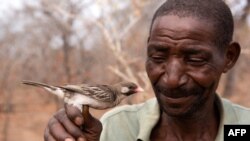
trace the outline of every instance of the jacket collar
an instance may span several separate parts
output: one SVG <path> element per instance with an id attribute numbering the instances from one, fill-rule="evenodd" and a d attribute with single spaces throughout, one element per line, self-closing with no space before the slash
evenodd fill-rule
<path id="1" fill-rule="evenodd" d="M 150 139 L 151 132 L 154 127 L 157 123 L 160 117 L 160 110 L 159 105 L 155 97 L 144 104 L 146 105 L 144 105 L 147 110 L 142 110 L 138 112 L 139 126 L 139 132 L 137 138 L 138 141 L 149 141 Z M 220 115 L 220 123 L 218 133 L 215 141 L 218 141 L 223 140 L 224 132 L 224 125 L 226 124 L 230 124 L 237 123 L 238 119 L 232 104 L 231 102 L 227 100 L 222 98 L 222 100 L 216 93 L 215 103 L 217 108 L 218 108 Z"/>

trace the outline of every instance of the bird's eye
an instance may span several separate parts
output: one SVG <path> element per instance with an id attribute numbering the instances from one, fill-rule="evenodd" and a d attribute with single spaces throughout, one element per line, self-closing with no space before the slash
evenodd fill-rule
<path id="1" fill-rule="evenodd" d="M 121 93 L 128 93 L 129 92 L 129 88 L 127 87 L 122 87 L 121 89 Z"/>

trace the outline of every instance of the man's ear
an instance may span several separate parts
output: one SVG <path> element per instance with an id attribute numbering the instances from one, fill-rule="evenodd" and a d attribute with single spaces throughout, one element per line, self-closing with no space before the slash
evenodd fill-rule
<path id="1" fill-rule="evenodd" d="M 233 42 L 226 48 L 225 53 L 225 60 L 226 60 L 224 69 L 223 71 L 224 73 L 231 69 L 237 61 L 239 57 L 241 51 L 241 47 L 240 47 L 239 43 L 235 42 Z"/>

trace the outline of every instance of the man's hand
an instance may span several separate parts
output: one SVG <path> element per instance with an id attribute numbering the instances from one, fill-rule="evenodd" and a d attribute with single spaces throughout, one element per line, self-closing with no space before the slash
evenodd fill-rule
<path id="1" fill-rule="evenodd" d="M 45 130 L 44 139 L 46 141 L 99 141 L 99 139 L 102 129 L 102 125 L 99 120 L 95 119 L 89 112 L 85 110 L 84 116 L 83 118 L 82 114 L 78 108 L 65 104 L 65 108 L 60 110 L 50 119 L 48 124 Z"/>

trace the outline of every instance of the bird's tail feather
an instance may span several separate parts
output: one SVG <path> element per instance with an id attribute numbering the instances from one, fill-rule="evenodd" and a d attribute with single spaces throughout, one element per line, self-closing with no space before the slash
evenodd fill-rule
<path id="1" fill-rule="evenodd" d="M 23 80 L 22 83 L 28 85 L 36 86 L 40 87 L 47 88 L 54 90 L 55 88 L 55 87 L 48 85 L 44 83 L 36 82 L 27 80 Z"/>

